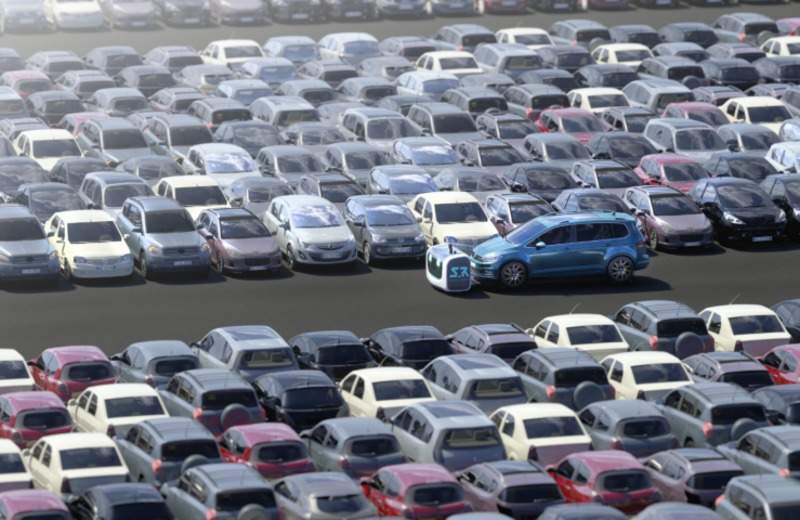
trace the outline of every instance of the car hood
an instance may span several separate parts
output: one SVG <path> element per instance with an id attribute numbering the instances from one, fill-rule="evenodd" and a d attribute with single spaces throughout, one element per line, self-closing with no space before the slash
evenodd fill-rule
<path id="1" fill-rule="evenodd" d="M 353 235 L 346 226 L 336 226 L 338 227 L 315 228 L 294 228 L 293 232 L 302 242 L 315 244 L 347 241 L 353 239 Z"/>
<path id="2" fill-rule="evenodd" d="M 33 240 L 6 242 L 0 242 L 0 253 L 7 256 L 26 255 L 42 255 L 49 254 L 51 247 L 49 243 L 46 239 L 42 239 L 38 240 Z"/>
<path id="3" fill-rule="evenodd" d="M 496 236 L 476 246 L 473 250 L 473 256 L 485 256 L 489 254 L 501 254 L 512 251 L 514 250 L 516 246 L 502 237 Z"/>
<path id="4" fill-rule="evenodd" d="M 417 236 L 420 234 L 420 230 L 416 224 L 408 224 L 410 225 L 390 226 L 383 226 L 369 227 L 369 231 L 373 236 L 377 236 L 391 238 L 403 238 L 407 237 L 412 238 Z"/>
<path id="5" fill-rule="evenodd" d="M 69 2 L 65 3 L 58 3 L 57 12 L 60 14 L 95 14 L 100 12 L 99 5 L 95 2 Z"/>
<path id="6" fill-rule="evenodd" d="M 722 209 L 728 212 L 735 216 L 745 220 L 755 218 L 771 217 L 776 218 L 779 214 L 780 210 L 773 207 L 764 206 L 764 207 L 737 209 Z"/>
<path id="7" fill-rule="evenodd" d="M 114 4 L 114 12 L 119 14 L 130 15 L 138 15 L 149 14 L 154 11 L 153 3 L 145 1 L 146 2 L 122 3 L 123 4 L 118 3 Z"/>
<path id="8" fill-rule="evenodd" d="M 202 246 L 205 242 L 200 235 L 193 231 L 190 232 L 164 233 L 147 234 L 147 236 L 151 244 L 164 248 L 169 247 L 197 247 Z"/>
<path id="9" fill-rule="evenodd" d="M 711 225 L 709 221 L 705 215 L 701 213 L 700 214 L 671 216 L 661 216 L 656 219 L 659 225 L 666 230 L 672 230 L 678 232 L 705 232 L 710 231 Z"/>
<path id="10" fill-rule="evenodd" d="M 78 244 L 70 246 L 70 252 L 75 256 L 81 256 L 89 258 L 96 258 L 117 257 L 128 254 L 130 252 L 126 244 L 120 241 L 119 242 L 96 244 Z"/>
<path id="11" fill-rule="evenodd" d="M 437 135 L 435 136 L 445 140 L 449 143 L 455 145 L 461 142 L 466 141 L 479 140 L 483 139 L 483 135 L 478 132 L 460 132 L 458 133 L 435 134 Z"/>
<path id="12" fill-rule="evenodd" d="M 269 256 L 278 253 L 278 245 L 276 240 L 272 236 L 268 237 L 243 239 L 231 239 L 223 241 L 223 246 L 228 254 L 248 256 Z"/>

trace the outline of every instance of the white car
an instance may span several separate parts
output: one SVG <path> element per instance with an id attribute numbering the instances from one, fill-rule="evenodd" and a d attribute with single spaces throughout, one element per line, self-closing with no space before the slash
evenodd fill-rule
<path id="1" fill-rule="evenodd" d="M 409 367 L 377 367 L 353 371 L 339 383 L 340 392 L 350 411 L 351 416 L 360 417 L 392 417 L 403 408 L 416 403 L 436 400 L 427 382 L 420 373 Z"/>
<path id="2" fill-rule="evenodd" d="M 781 142 L 773 144 L 766 153 L 765 157 L 779 172 L 792 173 L 800 172 L 800 141 L 794 142 Z"/>
<path id="3" fill-rule="evenodd" d="M 371 34 L 364 32 L 342 32 L 328 34 L 322 37 L 318 43 L 320 55 L 322 59 L 331 59 L 340 60 L 351 63 L 355 65 L 362 60 L 369 57 L 376 57 L 381 55 L 378 40 Z"/>
<path id="4" fill-rule="evenodd" d="M 274 236 L 282 253 L 291 269 L 301 264 L 329 265 L 351 263 L 357 261 L 357 252 L 355 239 L 340 212 L 333 203 L 321 197 L 309 195 L 290 195 L 273 198 L 263 218 L 264 224 Z"/>
<path id="5" fill-rule="evenodd" d="M 588 110 L 595 114 L 599 114 L 613 107 L 629 107 L 630 103 L 624 93 L 620 89 L 605 87 L 591 87 L 570 90 L 567 95 L 569 102 L 572 107 Z"/>
<path id="6" fill-rule="evenodd" d="M 48 240 L 57 253 L 61 270 L 67 278 L 90 279 L 128 277 L 133 274 L 134 265 L 133 258 L 112 216 L 102 210 L 75 210 L 55 213 L 44 225 Z"/>
<path id="7" fill-rule="evenodd" d="M 743 351 L 757 357 L 761 357 L 773 347 L 791 342 L 791 336 L 775 312 L 763 305 L 745 304 L 732 304 L 706 308 L 698 315 L 705 321 L 709 333 L 715 341 L 715 350 L 720 351 Z"/>
<path id="8" fill-rule="evenodd" d="M 497 230 L 488 218 L 478 200 L 472 194 L 464 192 L 433 192 L 418 195 L 407 204 L 420 224 L 421 229 L 426 241 L 430 245 L 443 244 L 452 241 L 462 244 L 474 246 L 497 235 Z"/>
<path id="9" fill-rule="evenodd" d="M 0 439 L 0 488 L 4 491 L 9 491 L 19 489 L 28 489 L 32 487 L 32 477 L 23 463 L 21 449 L 12 441 L 8 439 Z"/>
<path id="10" fill-rule="evenodd" d="M 180 203 L 190 214 L 193 220 L 197 219 L 203 210 L 230 207 L 224 194 L 218 183 L 214 179 L 204 176 L 188 175 L 190 176 L 172 176 L 161 178 L 154 190 L 157 195 L 173 199 Z"/>
<path id="11" fill-rule="evenodd" d="M 206 143 L 193 146 L 189 150 L 183 164 L 184 171 L 189 175 L 204 175 L 217 182 L 220 188 L 225 189 L 238 179 L 249 177 L 258 177 L 262 176 L 257 164 L 247 151 L 238 146 L 225 143 Z"/>
<path id="12" fill-rule="evenodd" d="M 673 355 L 666 352 L 656 351 L 642 351 L 640 352 L 627 352 L 611 355 L 602 360 L 601 364 L 606 372 L 610 385 L 614 388 L 616 399 L 644 399 L 651 400 L 659 398 L 672 390 L 692 383 L 691 376 L 681 361 Z"/>
<path id="13" fill-rule="evenodd" d="M 775 56 L 791 56 L 800 54 L 800 36 L 791 36 L 787 35 L 770 38 L 763 43 L 760 48 L 768 57 Z"/>
<path id="14" fill-rule="evenodd" d="M 69 131 L 61 129 L 38 129 L 21 132 L 14 142 L 14 147 L 18 155 L 29 157 L 34 160 L 44 169 L 48 171 L 61 159 L 65 157 L 78 157 L 82 155 L 77 143 L 73 136 Z"/>
<path id="15" fill-rule="evenodd" d="M 4 375 L 0 382 L 0 394 L 12 392 L 23 391 L 36 390 L 35 383 L 29 372 L 27 363 L 25 359 L 17 350 L 8 348 L 0 348 L 0 371 Z"/>
<path id="16" fill-rule="evenodd" d="M 744 96 L 728 99 L 720 108 L 731 123 L 745 123 L 758 124 L 774 132 L 778 133 L 783 122 L 793 117 L 781 100 L 768 96 Z"/>
<path id="17" fill-rule="evenodd" d="M 619 64 L 629 66 L 635 69 L 638 68 L 643 60 L 653 57 L 653 53 L 647 46 L 637 43 L 612 43 L 598 46 L 591 51 L 591 55 L 597 64 Z"/>
<path id="18" fill-rule="evenodd" d="M 499 30 L 495 34 L 498 43 L 522 44 L 533 50 L 554 44 L 549 34 L 545 29 L 530 27 L 517 27 Z"/>
<path id="19" fill-rule="evenodd" d="M 132 426 L 142 421 L 168 416 L 157 390 L 145 383 L 116 383 L 118 384 L 96 386 L 86 389 L 77 397 L 69 400 L 67 408 L 72 418 L 75 430 L 81 432 L 97 432 L 124 437 Z"/>
<path id="20" fill-rule="evenodd" d="M 88 488 L 104 484 L 123 483 L 129 480 L 129 471 L 112 439 L 104 433 L 79 433 L 78 432 L 46 436 L 37 441 L 31 448 L 22 451 L 23 461 L 32 478 L 34 487 L 51 491 L 59 495 L 66 494 L 79 495 Z"/>
<path id="21" fill-rule="evenodd" d="M 522 461 L 535 460 L 544 465 L 553 464 L 572 453 L 591 450 L 591 439 L 580 422 L 575 412 L 561 403 L 527 403 L 498 408 L 490 417 L 498 429 L 509 459 Z"/>
<path id="22" fill-rule="evenodd" d="M 561 347 L 572 348 L 586 352 L 598 361 L 610 355 L 627 352 L 629 346 L 622 336 L 615 323 L 607 317 L 599 314 L 565 314 L 550 316 L 545 318 L 527 332 L 535 341 L 539 348 L 554 347 Z"/>
<path id="23" fill-rule="evenodd" d="M 253 59 L 266 57 L 262 48 L 255 40 L 241 39 L 228 39 L 214 41 L 208 44 L 206 48 L 199 53 L 204 63 L 209 64 L 213 64 L 224 65 L 234 69 L 245 62 Z"/>
<path id="24" fill-rule="evenodd" d="M 460 85 L 459 80 L 456 76 L 450 73 L 417 70 L 404 73 L 399 76 L 396 81 L 397 91 L 398 95 L 428 96 L 438 99 L 447 89 L 456 88 Z"/>
<path id="25" fill-rule="evenodd" d="M 483 69 L 478 65 L 472 53 L 464 51 L 431 51 L 421 55 L 416 62 L 416 66 L 418 70 L 424 70 L 432 72 L 442 72 L 454 75 L 459 78 L 467 75 L 483 73 Z"/>
<path id="26" fill-rule="evenodd" d="M 100 29 L 106 26 L 106 22 L 98 0 L 44 0 L 44 11 L 47 21 L 54 27 L 61 29 Z"/>

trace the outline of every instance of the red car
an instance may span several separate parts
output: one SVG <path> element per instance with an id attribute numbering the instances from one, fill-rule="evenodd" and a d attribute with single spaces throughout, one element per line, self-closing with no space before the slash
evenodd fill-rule
<path id="1" fill-rule="evenodd" d="M 785 384 L 793 384 L 800 383 L 800 344 L 787 344 L 775 347 L 765 354 L 761 359 L 762 364 L 765 366 L 773 382 L 778 385 Z"/>
<path id="2" fill-rule="evenodd" d="M 220 451 L 225 462 L 243 463 L 252 466 L 266 479 L 275 479 L 300 473 L 315 472 L 315 467 L 308 454 L 305 444 L 294 430 L 286 424 L 280 423 L 259 423 L 230 427 L 222 436 L 220 442 Z"/>
<path id="3" fill-rule="evenodd" d="M 62 400 L 54 393 L 47 391 L 32 391 L 11 393 L 0 396 L 0 438 L 10 439 L 21 448 L 29 447 L 40 438 L 46 435 L 69 433 L 72 429 L 72 420 Z"/>
<path id="4" fill-rule="evenodd" d="M 0 493 L 0 510 L 3 514 L 2 518 L 11 520 L 25 518 L 55 520 L 68 520 L 73 519 L 67 507 L 60 497 L 49 491 L 43 490 L 15 490 Z"/>
<path id="5" fill-rule="evenodd" d="M 715 105 L 710 103 L 692 101 L 690 102 L 678 102 L 668 104 L 662 114 L 662 117 L 680 118 L 693 120 L 703 122 L 712 126 L 716 127 L 727 124 L 730 122 L 722 110 Z"/>
<path id="6" fill-rule="evenodd" d="M 598 502 L 615 508 L 627 514 L 636 514 L 651 504 L 661 500 L 661 495 L 654 486 L 645 467 L 629 453 L 617 450 L 579 452 L 568 456 L 559 463 L 546 469 L 555 480 L 567 502 L 575 503 Z"/>
<path id="7" fill-rule="evenodd" d="M 591 138 L 596 134 L 607 131 L 610 128 L 604 122 L 591 112 L 587 110 L 575 108 L 553 108 L 542 111 L 538 119 L 535 123 L 540 132 L 562 132 L 571 135 L 577 139 L 583 144 L 588 143 Z"/>
<path id="8" fill-rule="evenodd" d="M 408 518 L 431 519 L 439 519 L 443 520 L 451 515 L 472 511 L 471 507 L 464 497 L 463 491 L 455 477 L 445 468 L 437 464 L 407 463 L 383 467 L 372 476 L 361 479 L 361 485 L 365 495 L 377 508 L 380 516 L 396 516 Z"/>
<path id="9" fill-rule="evenodd" d="M 643 156 L 634 171 L 642 180 L 646 184 L 657 184 L 672 187 L 687 194 L 697 182 L 710 176 L 708 172 L 698 161 L 682 155 L 667 153 L 661 153 Z"/>
<path id="10" fill-rule="evenodd" d="M 4 73 L 0 78 L 0 85 L 10 86 L 22 99 L 27 98 L 30 94 L 41 91 L 52 90 L 56 88 L 47 75 L 39 71 L 31 70 L 18 70 Z"/>
<path id="11" fill-rule="evenodd" d="M 789 17 L 775 20 L 782 35 L 788 35 L 793 36 L 797 35 L 800 31 L 800 17 Z"/>
<path id="12" fill-rule="evenodd" d="M 108 357 L 97 346 L 63 346 L 46 349 L 39 357 L 28 361 L 35 384 L 41 389 L 53 392 L 65 402 L 89 387 L 105 384 L 112 384 L 116 382 L 115 371 Z"/>

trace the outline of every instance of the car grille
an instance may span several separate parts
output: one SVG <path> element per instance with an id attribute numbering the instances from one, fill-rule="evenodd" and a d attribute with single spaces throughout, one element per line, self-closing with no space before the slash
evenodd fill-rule
<path id="1" fill-rule="evenodd" d="M 177 247 L 173 248 L 165 248 L 162 253 L 166 256 L 187 256 L 196 255 L 200 252 L 198 247 Z"/>
<path id="2" fill-rule="evenodd" d="M 340 249 L 346 245 L 346 242 L 342 242 L 338 243 L 330 243 L 316 244 L 313 246 L 317 249 L 329 251 L 334 250 Z"/>
<path id="3" fill-rule="evenodd" d="M 280 257 L 264 257 L 262 258 L 246 258 L 244 262 L 246 266 L 250 267 L 265 266 L 276 265 L 280 264 Z"/>
<path id="4" fill-rule="evenodd" d="M 28 255 L 30 256 L 21 255 L 11 257 L 11 263 L 16 264 L 22 264 L 43 263 L 48 261 L 48 255 Z"/>
<path id="5" fill-rule="evenodd" d="M 339 252 L 335 258 L 328 258 L 323 256 L 322 254 L 318 253 L 309 252 L 308 255 L 312 260 L 317 261 L 335 261 L 344 259 L 348 256 L 348 252 Z"/>
<path id="6" fill-rule="evenodd" d="M 745 223 L 750 226 L 769 226 L 774 225 L 775 221 L 774 217 L 768 216 L 758 216 L 760 217 L 755 217 L 741 218 Z"/>
<path id="7" fill-rule="evenodd" d="M 86 259 L 86 263 L 93 265 L 112 265 L 117 263 L 121 259 L 117 257 L 108 257 L 106 258 L 90 258 Z"/>
<path id="8" fill-rule="evenodd" d="M 699 242 L 705 239 L 705 234 L 682 234 L 678 236 L 679 240 L 683 242 Z"/>

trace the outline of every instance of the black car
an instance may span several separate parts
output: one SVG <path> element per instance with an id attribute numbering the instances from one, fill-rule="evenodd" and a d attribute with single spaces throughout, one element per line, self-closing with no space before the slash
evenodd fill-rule
<path id="1" fill-rule="evenodd" d="M 354 370 L 377 366 L 364 345 L 358 337 L 350 331 L 338 330 L 328 330 L 303 333 L 292 338 L 288 342 L 295 354 L 301 367 L 321 371 L 333 379 L 339 381 Z"/>
<path id="2" fill-rule="evenodd" d="M 570 174 L 566 168 L 542 163 L 529 162 L 516 164 L 510 167 L 502 174 L 501 178 L 513 192 L 525 192 L 538 195 L 548 202 L 552 202 L 563 190 L 579 187 L 578 183 Z"/>
<path id="3" fill-rule="evenodd" d="M 626 85 L 631 82 L 639 79 L 639 75 L 630 67 L 622 64 L 594 64 L 585 66 L 576 71 L 574 75 L 576 81 L 582 87 L 609 87 L 621 89 Z"/>
<path id="4" fill-rule="evenodd" d="M 77 190 L 80 186 L 84 178 L 88 173 L 107 170 L 107 166 L 105 162 L 99 159 L 82 157 L 65 157 L 58 161 L 49 172 L 49 180 L 55 182 L 67 184 Z"/>
<path id="5" fill-rule="evenodd" d="M 730 59 L 735 58 L 742 59 L 749 62 L 753 62 L 766 56 L 766 54 L 761 50 L 748 44 L 739 42 L 740 43 L 718 43 L 708 48 L 707 51 L 712 58 L 721 59 Z"/>
<path id="6" fill-rule="evenodd" d="M 170 70 L 163 66 L 151 65 L 137 65 L 123 68 L 115 78 L 114 78 L 118 86 L 130 87 L 138 89 L 145 97 L 150 97 L 161 89 L 175 86 L 176 82 Z"/>
<path id="7" fill-rule="evenodd" d="M 60 90 L 52 90 L 33 93 L 25 99 L 26 108 L 31 116 L 40 118 L 50 124 L 53 125 L 57 123 L 66 115 L 72 113 L 81 112 L 85 110 L 85 105 L 76 95 L 66 91 Z"/>
<path id="8" fill-rule="evenodd" d="M 309 429 L 324 420 L 347 415 L 347 406 L 341 397 L 338 388 L 332 379 L 319 370 L 290 370 L 262 375 L 252 383 L 260 404 L 265 411 L 267 420 L 285 423 L 297 431 Z"/>
<path id="9" fill-rule="evenodd" d="M 649 140 L 641 134 L 625 132 L 608 132 L 594 135 L 586 145 L 594 159 L 610 159 L 619 162 L 628 167 L 633 168 L 638 165 L 643 156 L 658 153 Z"/>
<path id="10" fill-rule="evenodd" d="M 764 406 L 767 418 L 771 424 L 776 425 L 790 424 L 791 425 L 800 425 L 800 384 L 785 384 L 783 385 L 776 385 L 766 386 L 753 392 L 752 396 Z M 772 308 L 776 311 L 781 304 Z"/>
<path id="11" fill-rule="evenodd" d="M 659 31 L 663 42 L 689 42 L 696 43 L 705 49 L 719 42 L 720 41 L 713 28 L 704 23 L 698 22 L 678 22 L 668 24 L 662 27 Z M 732 0 L 725 0 L 731 3 Z M 706 0 L 698 0 L 703 2 Z"/>
<path id="12" fill-rule="evenodd" d="M 143 59 L 136 50 L 129 46 L 115 45 L 113 46 L 105 46 L 92 49 L 84 56 L 84 61 L 89 67 L 99 70 L 112 77 L 116 75 L 124 68 L 130 66 L 143 65 Z"/>
<path id="13" fill-rule="evenodd" d="M 553 45 L 538 49 L 537 52 L 542 58 L 542 66 L 546 68 L 559 68 L 571 73 L 575 72 L 579 69 L 594 62 L 588 50 L 582 47 L 570 45 Z M 529 82 L 527 74 L 538 71 L 530 71 L 519 76 L 521 81 Z"/>
<path id="14" fill-rule="evenodd" d="M 9 202 L 17 203 L 28 207 L 40 222 L 44 223 L 56 212 L 85 209 L 85 206 L 76 189 L 68 185 L 55 182 L 44 182 L 40 183 L 27 183 L 21 186 Z"/>
<path id="15" fill-rule="evenodd" d="M 519 81 L 524 84 L 530 83 L 550 85 L 558 88 L 565 93 L 571 90 L 579 87 L 574 75 L 570 72 L 562 68 L 545 68 L 537 70 L 525 72 L 519 77 Z"/>
<path id="16" fill-rule="evenodd" d="M 741 97 L 745 95 L 741 90 L 735 87 L 726 85 L 709 85 L 694 88 L 692 91 L 696 101 L 709 103 L 717 106 L 721 106 L 729 99 L 736 97 Z"/>
<path id="17" fill-rule="evenodd" d="M 796 83 L 800 82 L 800 56 L 775 56 L 763 58 L 753 63 L 758 71 L 763 82 L 792 83 Z"/>
<path id="18" fill-rule="evenodd" d="M 422 368 L 435 358 L 453 353 L 452 348 L 444 335 L 437 328 L 430 326 L 398 326 L 379 330 L 366 339 L 362 340 L 376 362 L 382 366 L 407 366 L 418 370 Z"/>
<path id="19" fill-rule="evenodd" d="M 251 156 L 255 157 L 260 149 L 266 146 L 279 145 L 284 143 L 279 130 L 269 123 L 257 120 L 252 120 L 248 121 L 228 121 L 221 124 L 214 133 L 214 141 L 224 143 L 233 144 L 239 146 L 247 151 Z"/>
<path id="20" fill-rule="evenodd" d="M 729 85 L 745 90 L 755 85 L 760 81 L 760 77 L 758 69 L 749 62 L 740 58 L 733 58 L 723 59 L 716 58 L 703 61 L 700 63 L 707 81 L 713 85 Z"/>
<path id="21" fill-rule="evenodd" d="M 507 323 L 494 323 L 468 326 L 446 336 L 457 353 L 483 353 L 494 354 L 510 364 L 518 356 L 524 352 L 537 348 L 535 341 L 521 328 L 515 324 Z"/>
<path id="22" fill-rule="evenodd" d="M 0 200 L 12 196 L 22 184 L 32 183 L 47 182 L 47 172 L 35 161 L 27 157 L 2 157 L 0 160 Z"/>
<path id="23" fill-rule="evenodd" d="M 649 25 L 637 24 L 632 24 L 628 25 L 620 25 L 614 26 L 609 29 L 609 33 L 613 42 L 618 43 L 639 43 L 651 48 L 660 43 L 661 39 L 657 31 Z M 639 5 L 669 5 L 677 2 L 673 0 L 662 1 L 654 0 L 638 0 Z"/>
<path id="24" fill-rule="evenodd" d="M 787 217 L 787 225 L 786 229 L 787 233 L 793 236 L 800 236 L 800 177 L 796 174 L 785 174 L 771 175 L 761 182 L 761 187 L 775 204 L 784 211 Z M 800 322 L 800 312 L 797 317 Z M 800 339 L 799 333 L 795 339 Z M 789 327 L 788 323 L 784 322 Z"/>
<path id="25" fill-rule="evenodd" d="M 70 512 L 75 520 L 121 520 L 130 519 L 132 514 L 137 517 L 164 520 L 173 518 L 166 505 L 164 497 L 151 484 L 141 483 L 122 483 L 118 484 L 108 484 L 91 487 L 78 496 L 71 499 L 68 503 Z"/>
<path id="26" fill-rule="evenodd" d="M 763 181 L 770 176 L 778 173 L 772 164 L 764 157 L 745 152 L 721 152 L 713 155 L 703 166 L 710 173 L 712 177 L 733 177 L 747 179 L 759 183 Z"/>
<path id="27" fill-rule="evenodd" d="M 757 184 L 750 180 L 728 177 L 717 177 L 699 181 L 688 195 L 703 208 L 704 212 L 712 222 L 718 239 L 732 241 L 746 241 L 755 243 L 768 242 L 780 239 L 783 235 L 786 224 L 786 215 Z"/>

